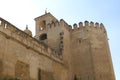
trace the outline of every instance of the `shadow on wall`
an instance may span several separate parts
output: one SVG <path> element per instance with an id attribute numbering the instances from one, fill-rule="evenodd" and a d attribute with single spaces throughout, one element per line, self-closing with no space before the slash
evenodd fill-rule
<path id="1" fill-rule="evenodd" d="M 0 78 L 0 80 L 18 80 L 20 79 L 14 78 Z"/>

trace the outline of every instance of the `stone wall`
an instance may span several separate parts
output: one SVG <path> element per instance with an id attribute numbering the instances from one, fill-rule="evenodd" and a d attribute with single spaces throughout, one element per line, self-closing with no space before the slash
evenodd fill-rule
<path id="1" fill-rule="evenodd" d="M 72 34 L 72 45 L 70 45 L 74 47 L 72 49 L 72 53 L 71 53 L 73 58 L 72 59 L 72 68 L 74 72 L 75 70 L 74 74 L 76 74 L 79 79 L 90 80 L 115 80 L 114 75 L 114 73 L 111 59 L 109 47 L 108 42 L 107 34 L 105 29 L 103 25 L 104 24 L 95 23 L 95 26 L 93 22 L 90 23 L 87 21 L 86 20 L 84 26 L 83 23 L 79 23 L 79 29 L 75 23 L 74 28 Z"/>
<path id="2" fill-rule="evenodd" d="M 15 67 L 15 76 L 20 80 L 30 80 L 30 69 L 29 65 L 23 62 L 19 61 L 17 61 Z"/>
<path id="3" fill-rule="evenodd" d="M 36 34 L 35 38 L 20 30 L 13 25 L 7 21 L 1 18 L 0 19 L 0 77 L 5 77 L 18 78 L 22 80 L 72 80 L 76 77 L 77 79 L 82 80 L 115 80 L 114 73 L 112 65 L 111 57 L 108 43 L 107 34 L 105 29 L 102 23 L 101 24 L 85 21 L 84 24 L 80 21 L 79 25 L 75 24 L 74 23 L 73 28 L 69 25 L 62 19 L 59 21 L 53 16 L 49 13 L 48 14 L 46 13 L 47 14 L 41 16 L 37 18 L 35 18 L 36 24 Z M 39 36 L 44 33 L 47 34 L 48 39 L 42 42 L 39 40 Z M 61 56 L 59 53 L 60 49 L 61 51 Z"/>
<path id="4" fill-rule="evenodd" d="M 58 55 L 48 47 L 44 46 L 45 45 L 41 43 L 35 39 L 31 37 L 22 31 L 18 29 L 12 25 L 8 22 L 2 19 L 0 19 L 2 21 L 0 25 L 0 39 L 1 43 L 0 48 L 0 76 L 9 77 L 17 77 L 18 79 L 25 80 L 38 80 L 38 71 L 40 68 L 41 72 L 41 78 L 43 78 L 43 80 L 48 80 L 48 78 L 50 78 L 49 80 L 59 80 L 58 78 L 60 77 L 57 77 L 63 73 L 61 73 L 53 72 L 58 70 L 54 70 L 54 66 L 55 64 L 58 65 L 64 70 L 64 68 L 63 63 Z M 58 75 L 56 76 L 53 74 L 57 73 Z M 63 80 L 65 80 L 64 78 Z"/>
<path id="5" fill-rule="evenodd" d="M 3 67 L 3 63 L 1 59 L 0 61 L 0 77 L 2 77 Z"/>

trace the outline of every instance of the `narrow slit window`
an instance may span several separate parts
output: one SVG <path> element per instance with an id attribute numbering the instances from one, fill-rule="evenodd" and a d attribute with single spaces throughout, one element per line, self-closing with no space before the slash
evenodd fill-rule
<path id="1" fill-rule="evenodd" d="M 0 26 L 2 22 L 0 19 Z"/>

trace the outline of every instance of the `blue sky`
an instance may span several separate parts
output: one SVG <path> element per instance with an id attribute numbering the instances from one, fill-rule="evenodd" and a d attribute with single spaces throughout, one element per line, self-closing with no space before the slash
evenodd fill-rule
<path id="1" fill-rule="evenodd" d="M 80 21 L 84 22 L 86 20 L 96 22 L 103 23 L 105 27 L 107 30 L 109 41 L 110 48 L 111 52 L 112 58 L 113 63 L 116 77 L 116 80 L 120 80 L 120 35 L 120 0 L 0 0 L 0 17 L 1 17 L 7 20 L 19 28 L 23 30 L 25 29 L 26 24 L 28 24 L 29 28 L 33 33 L 34 35 L 35 31 L 35 24 L 33 19 L 36 17 L 41 15 L 44 14 L 46 7 L 47 9 L 47 11 L 52 13 L 57 19 L 59 19 L 63 18 L 67 23 L 72 25 L 75 23 L 79 23 Z"/>

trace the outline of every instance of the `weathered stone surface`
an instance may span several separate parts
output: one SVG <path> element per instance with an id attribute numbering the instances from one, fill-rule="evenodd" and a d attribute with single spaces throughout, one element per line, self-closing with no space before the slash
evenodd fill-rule
<path id="1" fill-rule="evenodd" d="M 105 29 L 102 23 L 99 25 L 99 23 L 95 23 L 95 25 L 92 21 L 90 24 L 87 20 L 85 23 L 80 22 L 78 26 L 76 23 L 73 26 L 73 28 L 69 25 L 62 19 L 59 22 L 51 13 L 47 13 L 43 15 L 36 18 L 35 17 L 36 27 L 36 32 L 35 37 L 32 37 L 32 35 L 31 31 L 27 29 L 24 31 L 22 31 L 17 28 L 13 25 L 7 21 L 1 18 L 0 19 L 0 77 L 15 78 L 17 78 L 21 80 L 71 80 L 75 79 L 75 77 L 79 80 L 115 80 L 115 78 L 112 64 L 110 52 L 108 43 L 107 38 L 107 34 Z"/>
<path id="2" fill-rule="evenodd" d="M 3 63 L 1 59 L 0 61 L 0 77 L 2 77 L 3 67 Z"/>
<path id="3" fill-rule="evenodd" d="M 29 68 L 30 69 L 29 65 L 20 61 L 17 61 L 15 67 L 15 75 L 18 79 L 23 80 L 30 80 L 30 73 L 29 70 L 30 72 Z"/>

